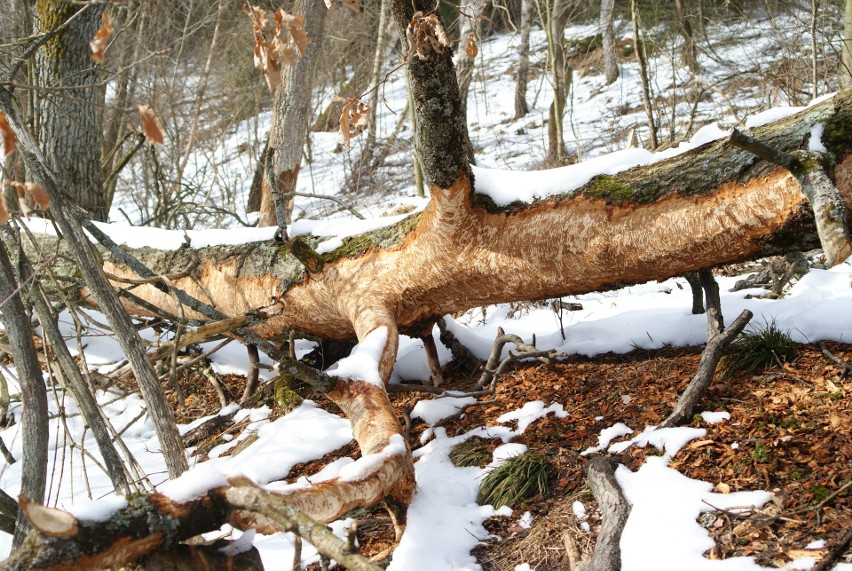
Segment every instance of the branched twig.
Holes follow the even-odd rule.
[[[736,336],[740,334],[753,315],[750,311],[744,310],[730,326],[722,332],[711,337],[702,353],[697,372],[679,399],[673,412],[660,426],[665,427],[677,426],[692,418],[699,401],[706,391],[712,380],[723,351]],[[708,308],[708,322],[712,323],[712,317]]]
[[[824,558],[812,568],[812,571],[827,571],[833,567],[836,562],[840,559],[850,546],[852,543],[852,529],[847,529],[839,541],[833,546],[831,548]]]
[[[824,342],[820,342],[819,346],[824,356],[831,361],[842,367],[841,378],[845,378],[852,370],[852,365],[851,365],[835,355],[828,350]]]
[[[498,377],[511,362],[529,358],[535,358],[548,365],[552,363],[552,359],[565,356],[565,355],[554,350],[542,351],[534,346],[526,343],[517,335],[505,334],[502,328],[498,328],[497,336],[493,345],[491,353],[476,388],[480,390],[487,385],[493,390]],[[509,353],[509,357],[499,362],[505,343],[513,343],[521,353],[517,354]]]

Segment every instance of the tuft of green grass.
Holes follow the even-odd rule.
[[[523,499],[546,493],[549,488],[549,469],[547,461],[543,456],[530,452],[509,458],[500,466],[489,472],[483,480],[478,494],[477,501],[480,505],[490,504],[497,508],[504,506],[510,506]]]
[[[472,437],[460,443],[453,447],[449,454],[449,458],[455,467],[482,467],[490,461],[492,455],[491,452],[482,439],[477,437]]]
[[[792,360],[796,353],[796,347],[791,338],[788,330],[781,330],[773,320],[743,332],[731,345],[728,353],[720,360],[719,371],[722,378],[730,378],[740,371],[753,371],[760,370]]]
[[[757,443],[751,455],[752,460],[757,463],[767,463],[769,460],[769,454],[767,448],[760,443]]]

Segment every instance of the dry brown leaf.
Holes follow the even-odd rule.
[[[341,0],[343,5],[351,10],[356,13],[360,13],[360,0]]]
[[[302,56],[311,42],[304,28],[304,19],[300,16],[292,16],[282,9],[273,12],[258,6],[250,6],[245,12],[251,17],[253,25],[252,29],[255,38],[254,59],[255,66],[262,71],[268,86],[272,93],[282,80],[280,69],[285,65],[294,65],[300,56]]]
[[[7,155],[15,149],[16,141],[16,136],[9,125],[4,113],[0,112],[0,136],[2,136],[2,140],[5,153]]]
[[[427,15],[418,10],[412,17],[406,29],[406,37],[409,47],[406,57],[409,61],[413,57],[423,60],[429,60],[432,52],[443,53],[445,48],[450,45],[446,32],[437,16],[433,14]]]
[[[302,16],[288,16],[286,22],[287,28],[294,43],[298,49],[301,56],[304,56],[305,51],[312,41],[308,36],[304,27],[304,21]],[[287,15],[282,10],[278,10],[284,15]]]
[[[717,485],[713,488],[718,492],[724,494],[729,494],[731,491],[731,486],[725,483],[721,482],[716,484]]]
[[[3,225],[7,223],[9,219],[9,212],[6,203],[5,197],[0,193],[0,225]]]
[[[31,182],[25,182],[23,183],[14,181],[9,183],[16,191],[18,198],[18,202],[22,215],[28,218],[33,211],[46,211],[49,206],[49,200],[44,190],[37,183]]]
[[[92,54],[92,59],[98,63],[103,63],[105,60],[104,52],[112,35],[114,30],[111,25],[108,11],[104,11],[102,17],[102,24],[94,37],[90,42],[90,47]]]
[[[349,146],[350,138],[360,135],[369,123],[369,106],[356,98],[337,98],[338,101],[343,101],[344,105],[342,109],[339,124],[344,146]]]
[[[475,59],[478,54],[478,48],[475,36],[475,32],[471,31],[468,37],[465,48],[465,52],[466,56],[470,59]]]
[[[140,120],[142,124],[144,133],[150,142],[157,144],[162,144],[164,141],[164,135],[159,121],[153,109],[148,104],[139,104],[138,108],[140,116]]]

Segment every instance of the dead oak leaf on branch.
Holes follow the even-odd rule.
[[[9,212],[6,203],[5,197],[0,193],[0,225],[3,225],[7,223],[9,219]]]
[[[281,70],[284,65],[294,65],[300,56],[304,56],[305,51],[311,42],[304,27],[304,20],[302,16],[294,16],[281,9],[274,11],[267,10],[259,6],[252,6],[243,10],[252,18],[252,30],[255,38],[254,59],[255,66],[262,71],[271,92],[282,82]]]
[[[478,54],[478,48],[476,40],[474,31],[472,30],[469,34],[467,40],[465,48],[465,52],[466,56],[470,59],[475,59]]]
[[[49,206],[49,200],[43,188],[34,182],[16,182],[14,181],[9,183],[16,191],[18,198],[19,207],[22,214],[28,218],[33,211],[46,211]],[[0,212],[0,219],[2,219],[2,212]],[[8,220],[8,211],[6,214]]]
[[[2,136],[2,140],[5,153],[7,155],[15,149],[16,141],[16,137],[10,126],[4,113],[0,112],[0,136]]]
[[[338,97],[337,100],[344,102],[339,121],[340,131],[343,138],[343,145],[348,147],[351,138],[360,135],[369,123],[369,106],[356,98],[346,98]]]
[[[104,10],[102,17],[102,24],[94,37],[90,42],[90,47],[92,54],[92,59],[98,63],[104,63],[105,59],[104,53],[111,37],[114,31],[110,21],[109,13]]]
[[[433,14],[425,14],[421,11],[417,11],[410,20],[406,29],[406,37],[409,47],[406,56],[407,61],[416,56],[420,60],[429,60],[432,53],[442,53],[450,44],[448,37],[437,15]]]
[[[163,131],[157,116],[151,107],[146,104],[139,104],[138,107],[140,120],[142,124],[143,130],[145,135],[150,142],[161,145],[164,141]]]

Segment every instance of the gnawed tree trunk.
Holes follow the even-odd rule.
[[[369,505],[388,495],[404,505],[414,492],[413,463],[381,382],[387,382],[396,355],[399,330],[422,335],[440,316],[484,304],[562,296],[674,276],[719,264],[819,245],[811,209],[792,174],[722,140],[664,161],[613,175],[598,176],[582,187],[535,203],[498,207],[485,196],[475,194],[465,146],[465,127],[449,48],[409,61],[415,110],[419,123],[415,144],[432,199],[426,210],[391,227],[347,239],[339,250],[321,255],[308,248],[317,242],[302,238],[284,244],[269,242],[164,253],[146,249],[133,252],[156,272],[194,267],[186,278],[172,280],[174,285],[234,316],[262,307],[265,319],[254,327],[259,335],[274,338],[289,328],[330,339],[353,338],[382,348],[373,381],[333,379],[327,390],[351,420],[356,438],[370,468],[356,481],[332,480],[288,494],[286,501],[320,520],[330,520],[356,505]],[[852,89],[792,117],[754,130],[753,137],[787,153],[804,147],[813,125],[824,125],[822,140],[836,162],[828,166],[847,208],[852,204]],[[392,0],[391,10],[403,33],[417,11],[431,13],[434,3]],[[140,286],[134,292],[160,308],[177,314],[173,297],[150,286]],[[120,276],[134,276],[133,272],[105,256],[105,268]],[[187,309],[187,318],[204,319]]]

